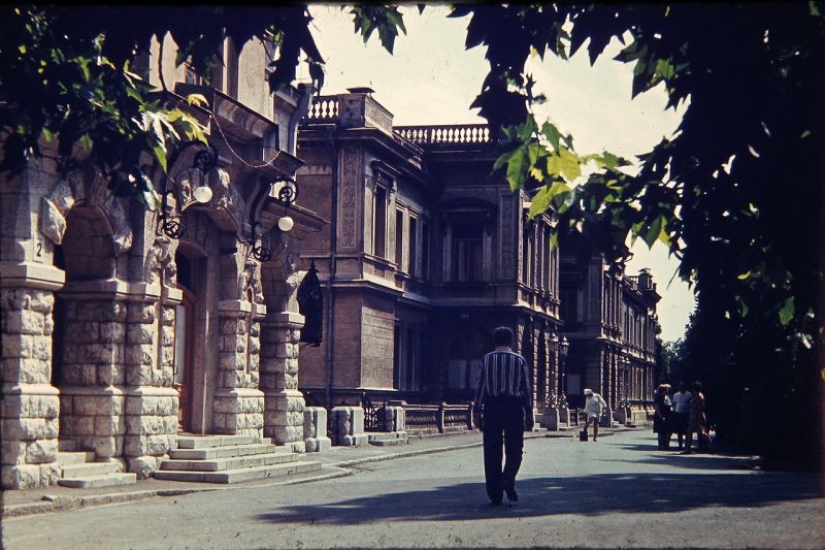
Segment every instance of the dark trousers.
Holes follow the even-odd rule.
[[[524,426],[524,420],[522,403],[518,398],[510,397],[487,397],[484,402],[483,418],[484,422],[483,441],[486,490],[491,501],[498,502],[502,500],[504,481],[514,483],[522,461]],[[503,470],[502,465],[503,454],[506,458]]]

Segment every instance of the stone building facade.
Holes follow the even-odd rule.
[[[177,434],[244,434],[271,439],[299,451],[303,448],[303,398],[297,387],[298,345],[302,322],[294,292],[304,274],[297,269],[303,238],[322,227],[323,221],[296,203],[287,210],[277,188],[288,186],[302,162],[295,156],[296,126],[310,99],[311,89],[293,89],[270,95],[266,82],[267,48],[257,41],[236,47],[228,40],[223,48],[224,63],[214,71],[209,87],[189,67],[174,68],[175,45],[168,36],[142,61],[152,84],[175,83],[162,97],[173,104],[186,105],[184,96],[199,92],[209,104],[191,109],[206,127],[210,144],[187,144],[178,149],[166,175],[147,156],[144,171],[164,197],[163,209],[151,211],[132,200],[113,197],[99,171],[81,161],[80,168],[63,174],[48,154],[19,177],[0,181],[0,205],[4,222],[0,234],[0,301],[2,305],[2,362],[1,366],[2,488],[19,489],[54,484],[59,476],[59,450],[93,450],[98,461],[114,462],[141,477],[148,476],[175,445]]]
[[[655,341],[658,328],[656,309],[660,297],[650,271],[644,268],[637,276],[627,275],[621,265],[609,264],[600,256],[593,256],[587,261],[576,255],[563,253],[560,272],[562,311],[569,348],[564,370],[564,379],[559,391],[564,391],[571,406],[584,403],[583,389],[590,388],[603,396],[617,420],[631,419],[633,415],[644,415],[651,410],[655,375]]]
[[[373,98],[371,89],[359,88],[344,94],[317,98],[300,129],[298,155],[307,163],[299,171],[299,187],[321,217],[330,221],[305,249],[304,264],[316,263],[324,290],[326,312],[323,343],[301,352],[301,387],[314,406],[356,405],[364,394],[373,402],[403,400],[409,403],[470,402],[481,356],[492,348],[491,331],[503,323],[517,330],[517,348],[531,363],[536,413],[559,405],[561,396],[568,393],[575,403],[586,383],[600,390],[613,408],[629,415],[630,406],[642,412],[653,382],[657,294],[649,272],[632,278],[600,261],[582,264],[573,254],[551,247],[556,221],[552,211],[534,220],[527,219],[531,196],[525,191],[511,192],[502,173],[492,173],[497,151],[485,125],[395,127],[390,112]],[[570,344],[562,358],[562,338]],[[566,301],[584,306],[564,308]]]
[[[356,405],[365,393],[373,403],[404,399],[407,403],[470,402],[482,354],[492,349],[491,331],[504,323],[516,329],[519,349],[527,356],[532,366],[537,412],[541,412],[557,383],[558,353],[553,343],[561,329],[558,250],[550,248],[556,221],[552,213],[528,221],[529,196],[525,191],[511,192],[501,174],[491,174],[496,152],[485,125],[406,127],[393,127],[392,114],[373,98],[371,89],[352,89],[351,93],[317,98],[300,130],[298,154],[307,164],[299,170],[298,184],[320,216],[331,221],[306,249],[303,261],[316,263],[325,293],[325,337],[320,346],[301,351],[301,387],[315,406]]]

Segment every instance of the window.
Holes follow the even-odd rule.
[[[421,254],[421,276],[424,280],[429,279],[430,249],[429,251],[430,241],[430,235],[429,224],[422,222]]]
[[[374,193],[373,226],[372,225],[373,247],[373,255],[383,258],[386,257],[386,237],[387,215],[387,190],[381,186],[376,186]]]
[[[410,224],[409,247],[409,266],[408,271],[411,276],[418,276],[417,261],[417,229],[418,223],[416,218],[410,217]]]
[[[457,223],[452,226],[452,247],[451,280],[459,282],[483,281],[483,229],[480,224],[464,223]]]
[[[403,211],[397,209],[396,214],[396,222],[395,229],[396,233],[395,246],[395,261],[398,271],[403,271],[402,261],[403,257],[403,217],[404,219]]]
[[[204,85],[204,80],[198,73],[192,65],[187,61],[184,65],[184,79],[186,84],[195,85]]]

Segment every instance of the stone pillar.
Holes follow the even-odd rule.
[[[213,428],[215,433],[237,435],[252,435],[260,439],[263,437],[264,393],[258,389],[260,378],[260,325],[258,319],[265,315],[265,307],[248,301],[228,300],[219,302],[220,332],[218,367],[213,407]]]
[[[332,444],[330,439],[327,435],[327,412],[325,408],[321,407],[304,407],[304,440],[306,452],[324,452],[330,450]]]
[[[334,436],[334,444],[342,446],[361,446],[368,443],[368,439],[367,435],[364,431],[364,412],[361,407],[343,406],[332,408],[332,417]]]
[[[74,286],[64,294],[65,312],[63,340],[64,346],[61,391],[61,407],[60,424],[61,440],[72,440],[76,449],[94,451],[98,459],[122,457],[126,432],[125,405],[126,363],[125,359],[128,303],[124,300],[128,290],[128,283],[115,280],[83,282]]]
[[[62,286],[65,274],[60,270],[44,264],[0,262],[0,313],[2,317],[2,357],[0,365],[0,431],[2,442],[0,449],[0,486],[4,489],[23,489],[54,484],[60,475],[55,463],[57,457],[60,413],[59,391],[51,385],[54,291]]]
[[[124,415],[126,429],[123,452],[129,471],[136,473],[140,479],[149,477],[152,471],[158,469],[162,460],[174,446],[177,439],[179,395],[172,387],[174,366],[175,340],[175,307],[182,299],[182,291],[157,285],[133,284],[135,293],[128,304],[125,352],[126,385]]]
[[[296,452],[305,452],[305,423],[306,419],[304,411],[305,401],[302,393],[298,390],[299,350],[300,329],[304,324],[304,317],[298,313],[284,311],[268,318],[262,328],[261,375],[261,387],[265,397],[264,436],[272,438],[277,444],[291,446]],[[323,427],[318,427],[326,438],[326,412],[325,410]]]

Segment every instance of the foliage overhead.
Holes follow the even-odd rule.
[[[3,27],[0,37],[0,130],[3,148],[0,171],[19,174],[28,161],[41,157],[41,140],[56,141],[59,160],[66,170],[80,157],[89,159],[105,173],[112,189],[119,197],[132,195],[152,206],[156,203],[155,190],[139,169],[141,153],[151,152],[163,167],[175,144],[196,139],[205,140],[202,129],[194,117],[154,92],[147,83],[148,67],[138,61],[146,58],[153,38],[162,39],[168,32],[179,47],[175,64],[189,63],[198,74],[208,78],[211,68],[221,62],[218,54],[226,37],[241,45],[253,39],[274,41],[279,55],[271,61],[270,85],[274,90],[293,83],[302,52],[317,87],[323,83],[322,59],[309,30],[310,15],[306,6],[271,8],[208,5],[192,7],[164,6],[162,13],[144,6],[64,6],[8,5],[0,8]]]

